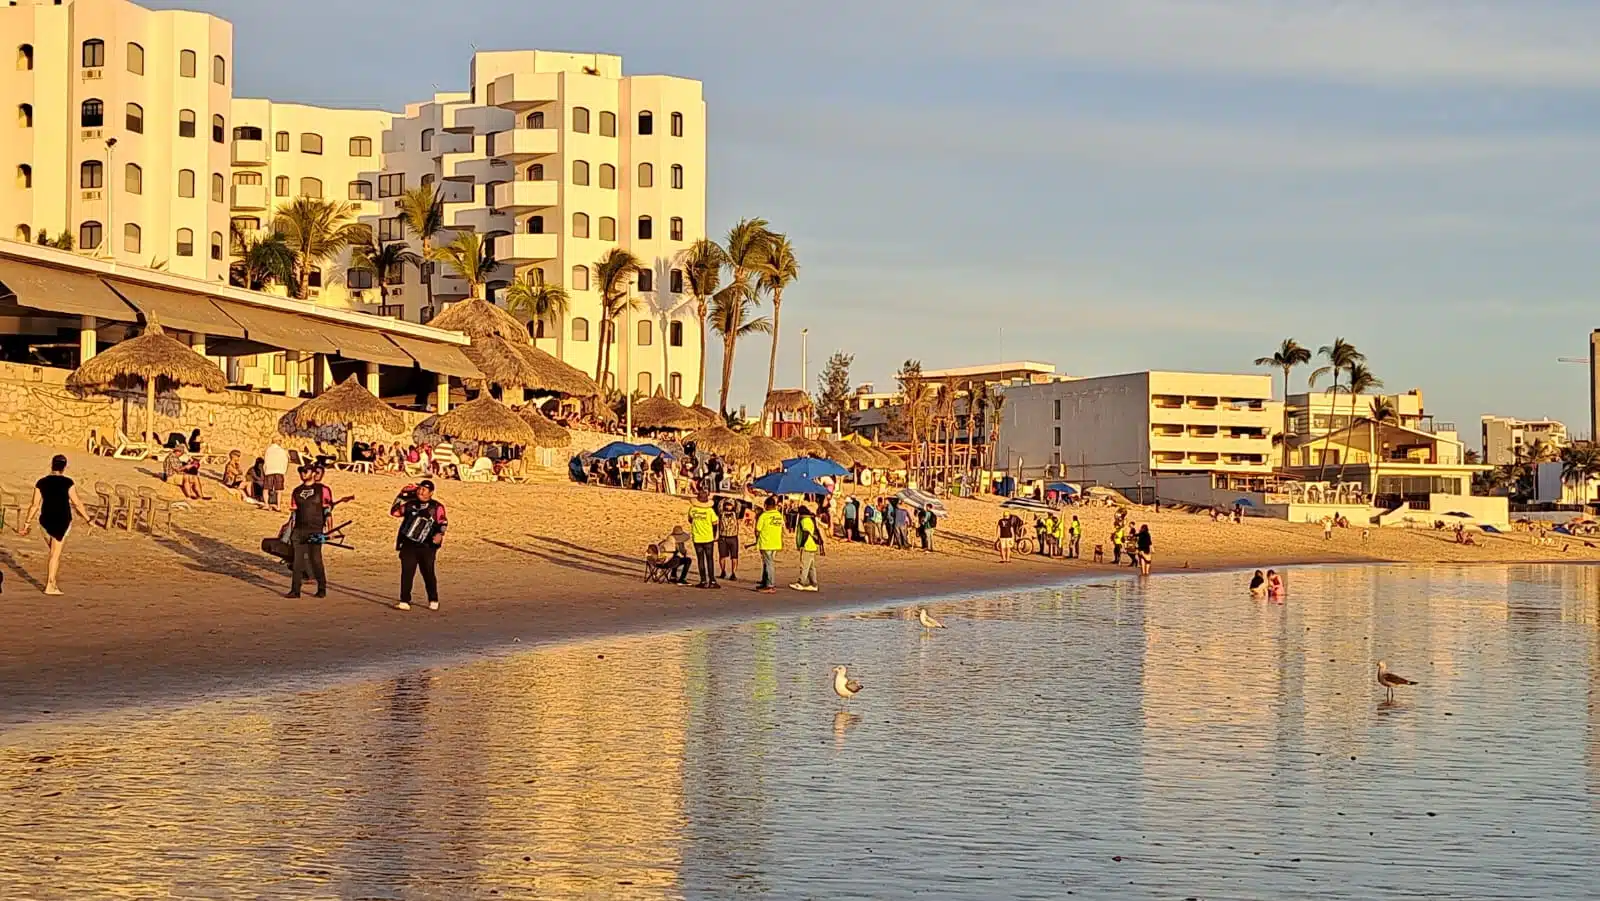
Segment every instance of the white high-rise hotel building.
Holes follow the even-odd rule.
[[[125,0],[18,0],[0,9],[0,35],[16,64],[0,67],[0,101],[11,114],[0,120],[0,163],[15,176],[0,180],[0,241],[71,235],[78,251],[212,281],[227,279],[231,224],[269,225],[278,206],[301,195],[349,202],[382,240],[421,244],[397,219],[400,193],[430,183],[443,195],[446,230],[433,243],[446,244],[457,230],[477,231],[491,242],[498,265],[487,286],[493,298],[517,276],[565,285],[572,299],[564,319],[533,324],[538,345],[592,375],[597,362],[601,315],[593,264],[615,246],[631,251],[646,266],[633,288],[639,303],[619,321],[611,377],[622,387],[681,395],[692,382],[702,350],[679,264],[681,253],[705,234],[706,124],[701,83],[665,75],[623,75],[620,56],[531,50],[478,52],[471,61],[469,90],[408,105],[404,113],[339,109],[234,97],[233,28],[223,19],[197,12],[148,10]],[[417,269],[402,272],[383,306],[369,274],[353,270],[347,253],[314,275],[312,295],[318,301],[421,322],[468,293],[464,282],[433,266],[431,309]]]

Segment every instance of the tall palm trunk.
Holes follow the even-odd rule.
[[[433,268],[438,264],[431,260],[432,242],[430,236],[423,236],[422,242],[425,267],[419,267],[419,272],[422,276],[423,285],[425,290],[425,304],[432,316],[437,316],[438,312],[434,307]]]
[[[775,289],[772,296],[773,307],[772,322],[772,331],[769,361],[769,368],[766,394],[763,400],[763,422],[765,423],[769,414],[766,408],[766,398],[770,398],[775,386],[775,375],[779,343],[782,289]],[[801,390],[806,390],[806,385],[800,385]]]
[[[731,385],[731,378],[733,371],[735,344],[737,337],[736,333],[724,337],[724,352],[722,362],[722,371],[721,386],[719,398],[719,409],[725,416],[728,411],[727,400]]]
[[[603,314],[599,323],[599,331],[595,374],[596,383],[604,390],[606,382],[605,377],[609,369],[608,352],[609,344],[607,331],[609,319]]]
[[[705,297],[697,297],[696,313],[699,325],[700,343],[697,388],[695,403],[703,405],[706,397],[706,383],[707,373],[706,352],[708,348],[708,312]]]
[[[1284,380],[1284,403],[1282,429],[1282,446],[1280,464],[1280,469],[1289,466],[1289,411],[1287,401],[1289,393],[1289,383],[1292,367],[1285,365],[1282,369]]]
[[[662,348],[663,367],[659,384],[664,393],[670,394],[670,352],[671,322],[668,314],[664,310],[661,317],[660,340]],[[672,399],[681,401],[681,397]]]
[[[1331,436],[1333,432],[1333,413],[1336,409],[1337,399],[1337,393],[1339,385],[1338,377],[1336,372],[1332,389],[1330,391],[1332,398],[1330,402],[1330,414],[1325,433],[1323,451],[1319,463],[1318,481],[1325,480],[1327,465],[1326,455],[1331,445]],[[1311,414],[1313,423],[1314,425],[1314,414]]]
[[[1350,413],[1347,428],[1353,427],[1355,418],[1357,397],[1353,389],[1349,392],[1351,397],[1350,408]],[[1341,454],[1340,464],[1337,475],[1338,480],[1342,482],[1345,474],[1348,454]]]

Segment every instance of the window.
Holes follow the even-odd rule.
[[[589,324],[586,318],[579,317],[573,319],[571,325],[571,340],[579,342],[587,342],[589,339]]]
[[[1062,399],[1055,399],[1053,402],[1053,415],[1055,420],[1059,421],[1062,417]]]
[[[638,167],[638,186],[642,188],[648,188],[653,186],[653,165],[647,162],[645,163],[640,163]]]
[[[142,168],[134,163],[126,163],[125,168],[124,190],[129,194],[142,195]]]
[[[214,115],[212,121],[212,142],[220,144],[225,143],[226,139],[226,130],[224,118],[220,115]]]
[[[669,221],[669,239],[675,241],[684,241],[684,230],[683,219],[680,217],[672,217]]]
[[[543,111],[536,111],[529,114],[525,123],[525,127],[529,129],[543,129],[545,126],[545,119]]]
[[[222,85],[227,85],[227,65],[226,61],[222,56],[218,55],[213,57],[212,75],[212,79],[215,84]]]
[[[320,268],[312,268],[307,274],[307,281],[308,287],[315,288],[322,288],[322,272]]]
[[[683,293],[684,289],[684,282],[683,271],[680,269],[671,269],[669,276],[669,288],[672,293]]]
[[[575,185],[589,185],[590,181],[590,172],[589,165],[586,161],[580,160],[574,160],[572,167],[572,180]]]
[[[379,241],[394,241],[403,239],[403,217],[397,216],[390,218],[383,218],[379,220]]]
[[[277,197],[288,197],[290,193],[290,181],[289,177],[280,175],[275,178],[274,189],[274,195]]]
[[[421,187],[426,188],[431,187],[435,182],[435,176],[431,173],[426,173],[418,180]]]
[[[16,184],[19,189],[31,189],[32,185],[32,170],[30,165],[26,164],[21,164],[17,167],[16,180]]]
[[[78,239],[78,245],[81,250],[94,250],[100,246],[102,239],[102,226],[100,222],[91,220],[81,224]]]
[[[589,290],[589,271],[587,267],[582,265],[576,265],[572,267],[571,274],[569,281],[569,290]],[[585,322],[585,336],[586,334],[587,325]]]
[[[653,135],[653,116],[651,112],[647,111],[643,111],[638,114],[638,123],[637,134],[641,136]]]
[[[313,133],[303,133],[301,137],[301,152],[306,154],[321,155],[323,151],[323,139],[319,134]]]
[[[650,216],[641,216],[638,220],[638,238],[641,240],[648,240],[652,238],[652,221]]]
[[[84,189],[91,189],[103,187],[104,172],[102,162],[94,160],[83,162],[80,166],[80,187]]]
[[[234,185],[259,185],[263,184],[263,177],[261,173],[248,171],[235,172],[231,179]]]
[[[191,229],[184,228],[177,230],[175,244],[177,256],[184,257],[192,257],[194,252],[194,234]]]
[[[598,174],[598,187],[605,189],[615,189],[616,173],[615,167],[610,164],[603,164],[599,167]]]
[[[23,243],[29,243],[32,239],[32,235],[30,227],[25,224],[20,224],[16,226],[14,234],[16,240]]]
[[[607,111],[602,111],[599,116],[599,135],[607,137],[616,137],[616,117],[614,113]]]
[[[652,378],[649,372],[639,372],[637,378],[637,386],[640,393],[648,395],[652,392]],[[649,326],[649,322],[642,322],[641,325]]]
[[[188,78],[196,78],[197,58],[195,52],[191,50],[183,50],[180,54],[180,76]]]
[[[682,395],[682,373],[672,372],[669,377],[669,394],[674,399],[681,399]]]
[[[179,137],[192,138],[196,136],[196,113],[192,110],[185,109],[180,111],[179,116]]]
[[[1053,427],[1053,445],[1059,447],[1061,444],[1061,427]]]
[[[178,191],[179,197],[186,198],[195,198],[195,172],[192,170],[185,169],[178,172]]]
[[[544,168],[542,164],[531,164],[526,173],[526,179],[530,181],[540,181],[544,180]]]
[[[99,39],[92,39],[82,42],[82,67],[87,68],[94,68],[103,67],[105,63],[105,46],[103,41]]]
[[[126,68],[128,72],[141,76],[145,74],[145,56],[143,47],[136,43],[128,43],[127,50]]]
[[[260,219],[253,217],[233,217],[230,221],[230,254],[242,255],[243,251],[242,242],[232,236],[237,235],[247,236],[253,234],[259,230],[261,226]]]
[[[18,111],[18,126],[21,128],[29,128],[33,127],[33,108],[30,104],[25,103],[19,104]]]
[[[210,238],[210,259],[219,261],[223,259],[223,235],[219,232],[212,232]]]
[[[34,66],[34,52],[32,44],[21,44],[18,48],[18,52],[16,66],[17,70],[32,70]]]
[[[302,177],[300,181],[300,188],[299,193],[301,196],[313,199],[321,199],[323,195],[323,186],[320,179],[313,177]]]
[[[290,152],[291,140],[289,132],[285,131],[280,131],[275,134],[275,151],[280,152]]]
[[[674,189],[683,189],[684,185],[684,171],[681,165],[674,164],[671,168],[671,187]]]
[[[433,129],[426,129],[421,132],[421,150],[425,152],[431,151],[435,132]]]
[[[349,141],[349,155],[352,157],[361,157],[363,158],[372,156],[372,139],[368,137],[352,137]]]
[[[103,126],[104,120],[104,104],[98,99],[90,99],[84,101],[81,106],[81,115],[80,120],[82,128],[98,128]]]
[[[374,275],[370,270],[353,268],[346,271],[346,283],[349,288],[359,290],[372,289],[374,281]]]
[[[127,223],[124,227],[124,243],[123,250],[128,253],[137,254],[142,251],[142,230],[137,224]]]
[[[637,270],[637,290],[642,293],[654,292],[653,278],[654,274],[653,271],[647,268],[641,268]]]
[[[616,224],[614,218],[610,217],[601,217],[598,222],[598,236],[600,240],[611,241],[616,241]]]
[[[674,321],[669,324],[669,345],[673,347],[682,347],[684,331],[683,323],[678,321]]]
[[[674,137],[683,137],[684,131],[684,118],[682,112],[672,112],[670,119],[671,135]]]
[[[484,198],[490,214],[500,213],[496,200],[496,194],[499,187],[506,182],[497,180],[488,182],[485,185]]]
[[[590,113],[587,108],[579,107],[575,107],[572,112],[572,131],[579,133],[589,133],[590,129]]]
[[[572,215],[572,236],[575,238],[585,238],[589,237],[589,218],[587,214],[579,212]]]
[[[544,220],[542,216],[536,215],[528,219],[526,225],[526,232],[529,234],[544,234]]]
[[[263,132],[261,128],[253,126],[238,126],[233,129],[233,136],[234,140],[253,140],[258,141],[263,139]]]
[[[362,180],[349,182],[348,189],[348,199],[355,201],[369,201],[374,199],[373,186],[371,182]]]
[[[405,192],[404,181],[404,173],[379,175],[379,197],[383,198],[400,196]]]

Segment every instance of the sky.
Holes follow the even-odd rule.
[[[664,72],[703,80],[709,119],[708,221],[715,237],[740,217],[761,216],[794,241],[802,275],[785,297],[778,383],[793,386],[801,377],[799,329],[809,329],[809,389],[832,350],[855,354],[854,378],[886,387],[903,359],[919,358],[926,369],[1031,358],[1078,376],[1156,368],[1244,372],[1288,336],[1314,348],[1341,336],[1357,345],[1390,392],[1422,388],[1427,409],[1477,443],[1479,414],[1556,417],[1588,432],[1586,368],[1556,358],[1584,356],[1600,313],[1591,302],[1600,268],[1595,220],[1600,198],[1600,5],[1587,0],[911,0],[700,2],[474,0],[464,15],[421,0],[145,0],[148,6],[203,9],[234,21],[238,95],[397,110],[438,90],[465,89],[471,51],[542,47],[621,54],[628,73]],[[733,402],[756,405],[765,384],[766,338],[740,344]]]

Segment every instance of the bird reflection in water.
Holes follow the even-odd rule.
[[[859,715],[844,710],[840,710],[835,713],[833,721],[833,730],[837,745],[842,745],[848,731],[852,729],[860,723],[863,718]]]

